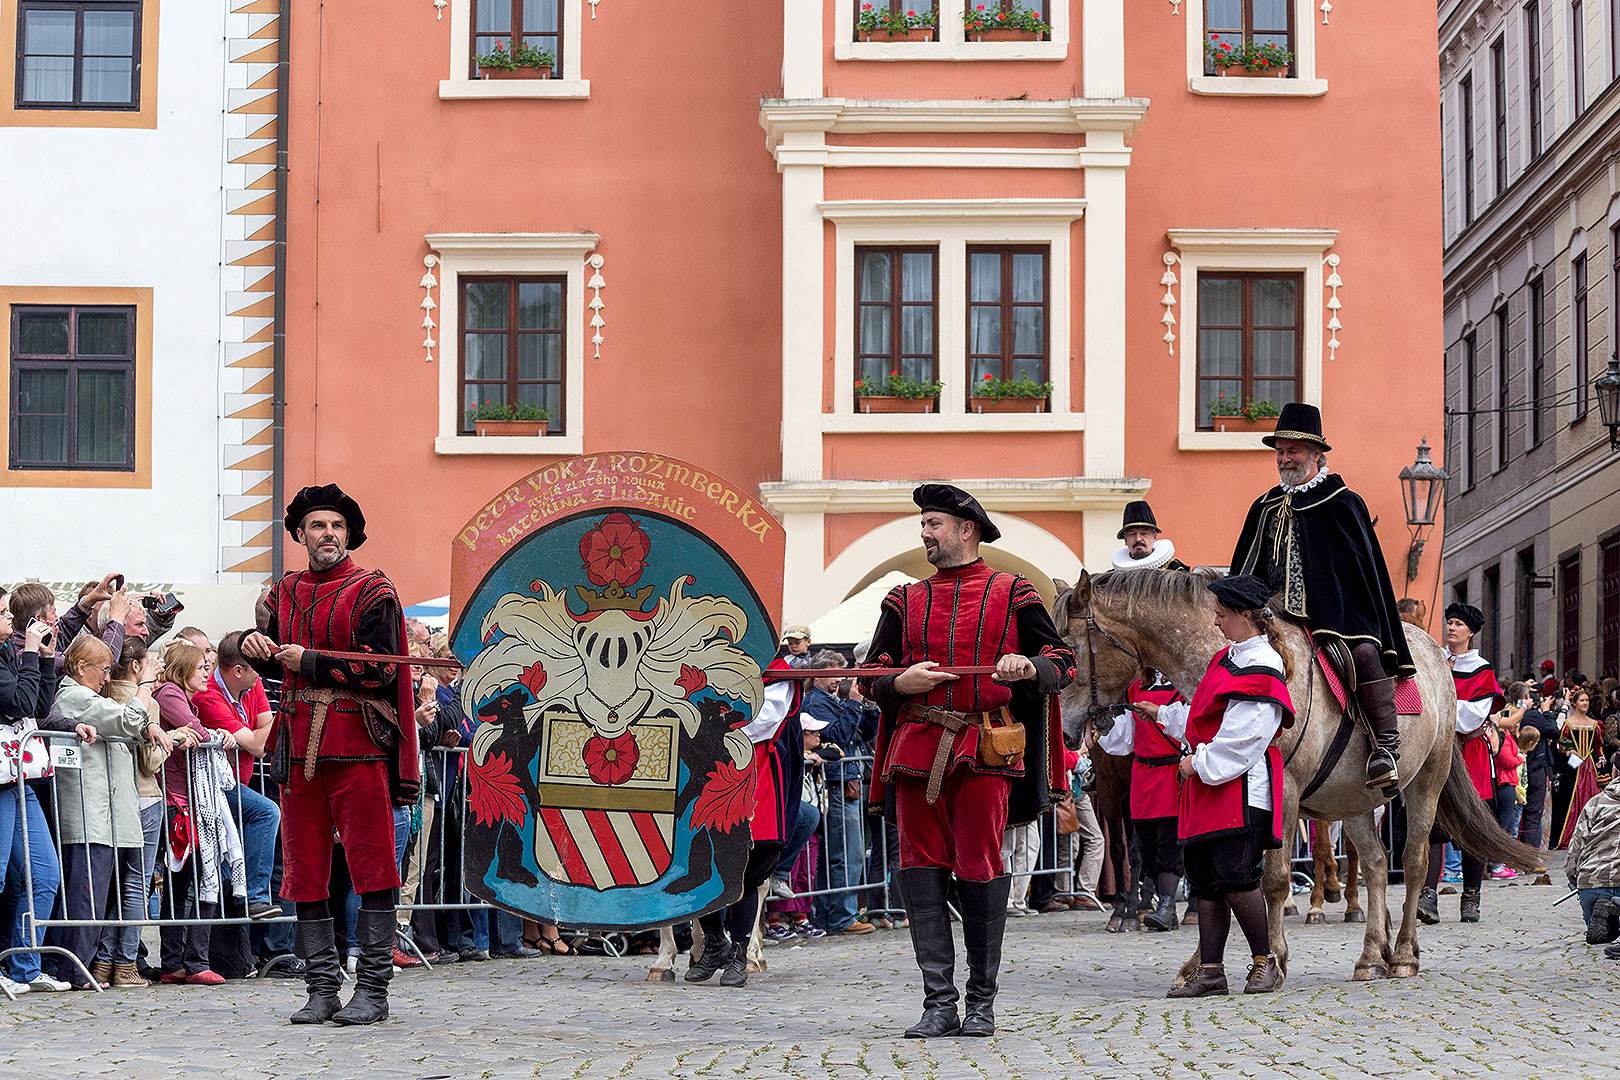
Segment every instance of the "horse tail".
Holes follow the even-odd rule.
[[[1436,821],[1458,847],[1473,857],[1491,863],[1503,863],[1521,871],[1530,872],[1541,866],[1543,857],[1539,850],[1508,836],[1478,795],[1459,748],[1453,744],[1452,764],[1437,806]]]

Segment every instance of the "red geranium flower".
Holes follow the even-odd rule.
[[[627,731],[616,738],[610,740],[600,736],[593,736],[587,741],[582,753],[582,758],[593,781],[604,786],[615,786],[625,782],[633,775],[639,758],[639,751],[633,733]]]
[[[615,512],[607,516],[581,539],[580,552],[589,579],[597,585],[605,586],[611,583],[628,586],[638,580],[644,569],[649,547],[648,535],[623,512]]]

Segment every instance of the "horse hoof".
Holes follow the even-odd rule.
[[[1283,911],[1283,915],[1286,917],[1295,916],[1299,913],[1296,905],[1292,903],[1285,904]]]
[[[1142,926],[1138,918],[1127,918],[1120,921],[1119,932],[1138,932],[1142,930]]]
[[[1338,889],[1325,890],[1325,898],[1328,903],[1337,903],[1341,901],[1342,897],[1342,891]]]
[[[1305,921],[1307,925],[1319,924],[1325,922],[1325,914],[1320,911],[1311,911],[1307,913]]]
[[[1358,910],[1353,910],[1345,913],[1343,922],[1348,923],[1366,923],[1366,918],[1364,911]]]
[[[652,982],[667,982],[672,983],[676,981],[674,969],[665,969],[650,971],[645,981]]]
[[[1381,965],[1364,966],[1356,965],[1353,977],[1354,981],[1372,981],[1389,978],[1389,970]]]
[[[1111,933],[1120,933],[1121,923],[1119,916],[1115,915],[1110,917],[1105,926],[1105,931]]]
[[[1407,978],[1412,977],[1418,974],[1419,968],[1418,964],[1414,963],[1397,963],[1390,970],[1390,975],[1395,978]]]

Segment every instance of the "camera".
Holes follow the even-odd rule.
[[[125,580],[124,574],[113,575],[110,584],[111,589],[115,592],[123,588]]]
[[[173,592],[165,592],[160,597],[154,596],[142,597],[141,604],[156,615],[165,615],[176,614],[184,610],[184,606]]]

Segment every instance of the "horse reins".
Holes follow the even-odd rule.
[[[1099,694],[1096,664],[1096,652],[1095,635],[1101,634],[1104,640],[1129,657],[1140,667],[1141,663],[1140,655],[1120,641],[1105,627],[1098,622],[1092,605],[1088,602],[1083,613],[1087,624],[1086,641],[1088,664],[1088,704],[1086,712],[1086,724],[1092,725],[1095,717],[1101,713],[1112,712],[1122,707],[1118,704],[1102,705],[1098,703]]]

